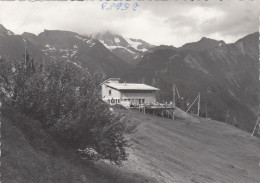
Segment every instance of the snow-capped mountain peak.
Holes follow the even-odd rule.
[[[126,39],[130,46],[134,48],[139,51],[140,51],[144,52],[149,51],[147,50],[151,48],[155,46],[151,45],[148,43],[144,41],[139,39],[127,38]]]
[[[107,48],[112,52],[123,60],[129,63],[134,64],[138,63],[146,51],[154,46],[142,40],[138,39],[126,38],[122,36],[117,34],[113,34],[110,32],[107,32],[103,33],[93,34],[93,38],[97,39]]]

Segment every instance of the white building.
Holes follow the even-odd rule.
[[[160,90],[159,89],[145,84],[129,83],[119,83],[120,78],[111,78],[101,83],[102,89],[102,99],[106,102],[112,105],[115,104],[120,104],[129,107],[131,103],[135,105],[140,104],[148,104],[155,103],[156,101],[156,91]]]

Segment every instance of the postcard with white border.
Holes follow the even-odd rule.
[[[256,0],[95,0],[72,1],[62,0],[55,1],[43,0],[0,1],[0,113],[1,135],[1,183],[260,183],[260,102],[259,47],[259,12],[260,2]]]

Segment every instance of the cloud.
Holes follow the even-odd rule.
[[[258,7],[255,1],[242,2],[226,1],[221,2],[211,1],[153,1],[149,2],[145,1],[137,1],[140,5],[136,11],[107,11],[101,10],[101,5],[105,1],[91,1],[75,2],[71,1],[55,2],[21,2],[0,2],[0,21],[4,26],[17,34],[21,34],[26,31],[38,34],[45,29],[54,30],[67,30],[77,32],[81,34],[89,34],[99,32],[109,31],[129,37],[139,38],[156,45],[163,44],[168,44],[176,46],[180,46],[188,42],[193,42],[199,40],[202,36],[218,39],[222,39],[228,42],[233,42],[241,37],[258,30]]]
[[[220,19],[212,18],[204,22],[202,25],[203,32],[207,34],[217,33],[221,33],[226,35],[230,35],[237,36],[243,34],[247,34],[248,32],[252,32],[257,30],[258,28],[258,16],[250,16],[249,17],[250,13],[236,12],[236,10],[235,9],[232,13],[228,13],[224,16],[219,18]]]

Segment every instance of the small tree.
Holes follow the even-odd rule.
[[[116,164],[118,164],[127,159],[127,154],[125,149],[128,143],[124,136],[135,131],[136,126],[132,121],[129,116],[111,113],[109,106],[100,99],[98,90],[100,82],[86,71],[69,63],[56,62],[46,65],[44,69],[39,66],[27,67],[23,67],[21,62],[15,62],[15,71],[12,71],[11,65],[3,61],[0,67],[5,64],[5,72],[0,72],[1,84],[5,90],[10,90],[12,94],[3,101],[4,107],[14,107],[20,110],[27,115],[42,122],[44,127],[62,142],[76,150],[80,150],[80,152],[85,158],[97,160],[98,159],[107,159]],[[9,78],[8,82],[5,78]]]

